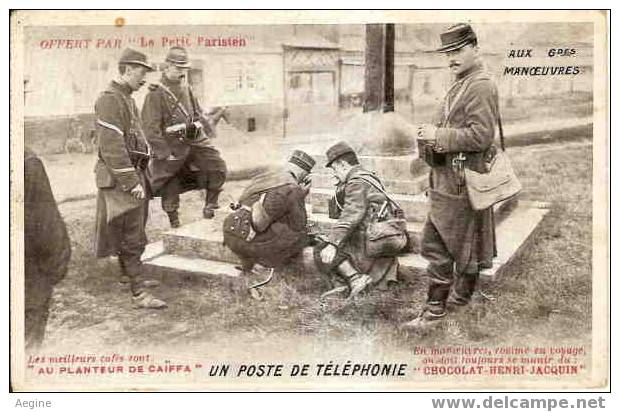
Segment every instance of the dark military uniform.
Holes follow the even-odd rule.
[[[479,172],[485,172],[485,154],[493,146],[498,107],[498,96],[496,87],[488,75],[477,65],[460,75],[447,93],[444,103],[436,119],[436,151],[446,154],[445,164],[432,167],[430,176],[431,184],[430,191],[431,209],[422,235],[422,255],[428,260],[429,288],[429,301],[442,305],[448,295],[455,273],[457,277],[452,291],[454,300],[464,302],[468,301],[481,269],[491,267],[493,258],[496,254],[493,215],[492,208],[482,211],[474,211],[470,205],[465,184],[463,168],[466,167]]]
[[[65,225],[57,207],[44,166],[37,156],[26,147],[24,162],[24,236],[25,258],[24,266],[25,282],[25,340],[26,348],[33,349],[40,345],[43,340],[45,328],[48,316],[48,309],[53,287],[65,276],[71,254],[70,242]]]
[[[383,187],[382,183],[376,175],[356,164],[349,172],[345,180],[338,185],[330,206],[330,218],[338,218],[328,237],[328,242],[337,247],[338,251],[337,257],[328,265],[323,264],[320,258],[315,259],[318,268],[324,272],[330,272],[344,260],[349,259],[358,271],[369,275],[374,283],[383,285],[388,281],[396,281],[396,275],[398,267],[398,260],[394,257],[371,258],[366,256],[365,252],[366,236],[366,228],[373,215],[379,211],[386,200],[386,196],[374,186],[361,179],[371,180],[376,186]]]
[[[255,263],[272,268],[280,268],[301,251],[309,242],[307,231],[307,217],[305,207],[306,192],[297,182],[294,176],[289,171],[276,171],[257,176],[244,191],[239,200],[241,208],[226,217],[223,227],[225,244],[242,259],[244,270],[250,270]],[[258,202],[262,202],[262,208],[266,214],[267,221],[263,223],[267,228],[263,230],[258,229],[252,220],[252,207]]]
[[[137,108],[131,95],[131,87],[113,81],[97,100],[95,105],[98,158],[95,171],[98,190],[96,224],[96,251],[97,257],[117,255],[123,272],[132,279],[132,288],[136,294],[137,278],[142,270],[140,258],[146,245],[145,227],[148,209],[148,200],[137,200],[130,192],[143,179],[142,172],[134,166],[138,165],[139,153],[147,153],[147,147],[140,125]]]
[[[142,118],[145,134],[153,155],[148,167],[148,178],[153,196],[162,196],[162,209],[168,213],[177,211],[179,207],[179,194],[191,190],[205,188],[207,192],[205,203],[207,207],[217,207],[218,198],[226,179],[227,170],[226,165],[219,152],[208,139],[193,143],[181,140],[184,131],[166,133],[166,127],[188,123],[188,116],[202,123],[204,132],[211,135],[211,125],[204,117],[199,104],[190,88],[182,85],[180,81],[173,81],[162,75],[161,84],[152,85],[145,99],[142,111]]]

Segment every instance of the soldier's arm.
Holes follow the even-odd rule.
[[[194,108],[194,118],[198,120],[202,125],[204,133],[209,137],[216,138],[216,133],[214,128],[215,124],[211,121],[209,116],[204,113],[202,108],[198,100],[191,89],[189,89],[189,93],[192,104]]]
[[[447,152],[474,151],[478,152],[486,150],[493,142],[495,131],[496,116],[497,92],[494,85],[491,81],[485,80],[471,84],[465,95],[461,98],[466,102],[464,107],[466,119],[466,125],[462,128],[438,128],[436,132],[436,141],[437,145]]]
[[[289,226],[293,231],[307,231],[307,216],[305,206],[306,191],[301,185],[291,185],[291,189],[288,194],[287,201],[287,211]]]
[[[328,237],[328,241],[338,247],[349,237],[358,226],[365,216],[368,205],[367,198],[368,187],[365,183],[357,181],[351,181],[346,184],[345,189],[345,198],[344,205],[337,223],[333,227]]]
[[[119,106],[113,95],[105,93],[101,96],[95,105],[96,121],[96,129],[98,137],[99,153],[101,158],[112,174],[122,190],[129,191],[141,182],[140,181],[137,173],[131,162],[125,145],[125,141],[122,126],[122,118]]]
[[[262,227],[268,227],[273,222],[279,219],[288,212],[289,198],[290,189],[288,186],[284,186],[271,190],[266,193],[262,202],[262,206],[266,216],[261,224]]]
[[[46,171],[41,161],[36,156],[26,157],[24,164],[24,210],[25,214],[24,221],[25,228],[24,233],[26,256],[34,256],[41,272],[46,274],[51,284],[55,284],[65,276],[71,255],[71,248],[66,226],[61,216],[54,198]]]
[[[155,157],[161,160],[168,158],[171,152],[168,144],[163,133],[163,100],[160,93],[156,91],[150,91],[145,98],[141,114],[144,132],[147,140]]]

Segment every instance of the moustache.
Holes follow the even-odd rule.
[[[449,65],[450,68],[455,67],[461,66],[460,65],[460,63],[456,62],[451,62]]]

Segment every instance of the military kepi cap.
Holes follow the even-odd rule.
[[[294,164],[298,166],[307,172],[310,173],[316,162],[312,157],[303,151],[299,150],[295,150],[290,157],[289,162]]]
[[[185,48],[176,46],[170,48],[166,57],[166,61],[180,68],[190,68],[191,66],[189,62],[188,54]]]
[[[327,159],[326,167],[330,167],[333,162],[344,155],[348,153],[356,153],[345,141],[340,141],[328,149],[326,153]]]
[[[119,64],[126,64],[139,65],[145,67],[150,71],[154,70],[152,66],[148,63],[147,58],[145,54],[127,47],[123,52],[119,60]]]
[[[441,43],[441,47],[436,50],[439,52],[447,52],[457,50],[470,43],[477,40],[477,36],[470,25],[465,23],[462,23],[449,27],[447,30],[440,34]]]

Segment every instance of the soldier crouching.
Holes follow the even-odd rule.
[[[389,282],[397,280],[398,261],[395,256],[385,257],[369,257],[366,252],[366,229],[371,220],[387,201],[382,183],[376,175],[363,169],[360,165],[354,150],[345,142],[339,142],[327,151],[327,167],[331,168],[339,182],[334,196],[330,203],[330,217],[338,219],[326,240],[320,241],[315,250],[315,262],[319,270],[327,274],[336,274],[345,280],[349,287],[349,297],[353,297],[366,289],[372,284],[384,286]]]
[[[153,152],[148,168],[148,175],[153,197],[161,196],[162,209],[167,213],[172,227],[180,227],[180,222],[178,210],[180,205],[180,194],[190,190],[206,189],[203,217],[209,219],[214,217],[215,209],[219,208],[218,201],[219,195],[226,180],[227,167],[219,152],[209,140],[215,136],[215,127],[220,118],[224,116],[224,109],[220,109],[210,118],[206,118],[188,83],[188,72],[190,65],[186,50],[180,47],[172,47],[166,58],[166,63],[160,83],[151,85],[145,99],[142,111],[142,118],[147,140]]]
[[[261,272],[266,268],[271,269],[271,274],[285,265],[310,243],[310,237],[307,230],[307,218],[305,206],[305,200],[309,190],[309,181],[307,177],[315,164],[315,160],[304,152],[296,150],[292,155],[284,170],[270,171],[255,177],[241,195],[236,210],[225,218],[223,226],[224,242],[242,261],[242,269],[246,274]]]

